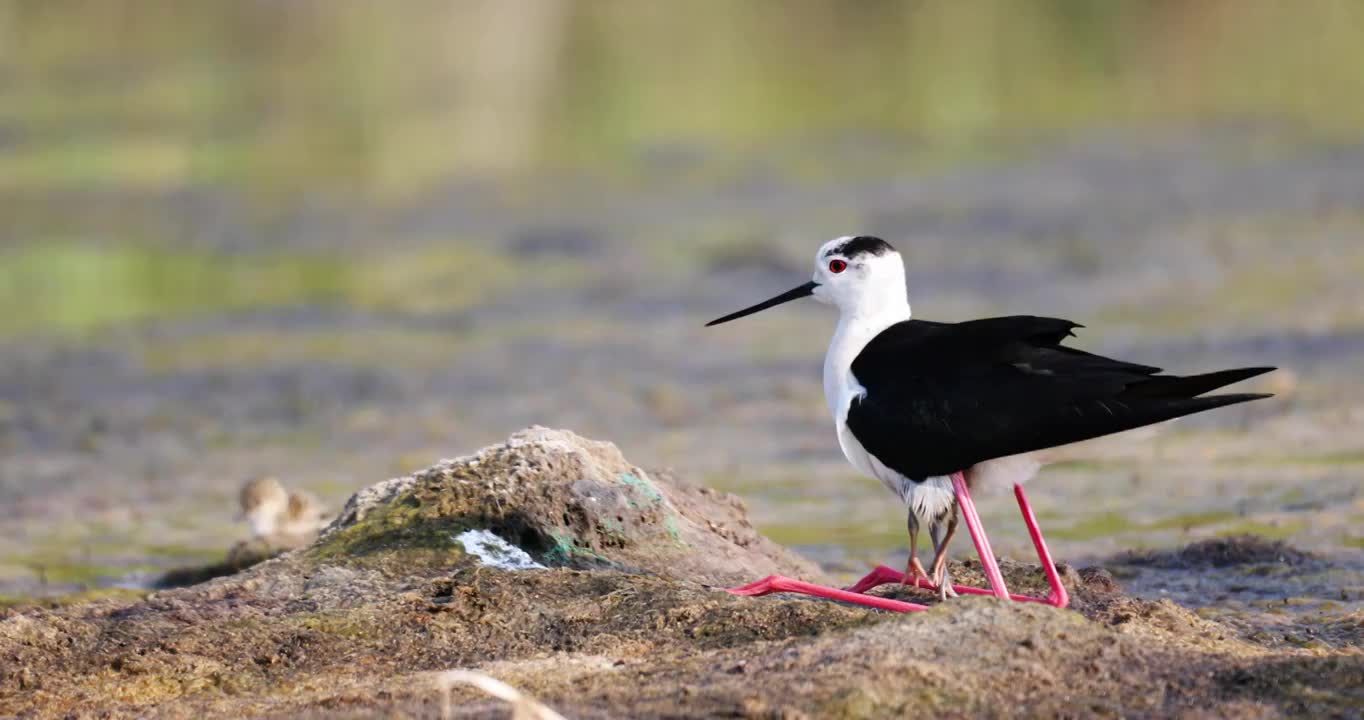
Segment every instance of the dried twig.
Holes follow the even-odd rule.
[[[513,720],[566,720],[563,716],[513,687],[484,673],[466,670],[452,670],[439,673],[434,678],[441,697],[441,720],[448,720],[452,717],[451,690],[455,684],[465,684],[473,686],[488,694],[511,703],[513,708]]]

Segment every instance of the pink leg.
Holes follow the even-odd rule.
[[[1022,515],[1038,554],[1039,559],[1051,588],[1051,593],[1046,602],[1059,608],[1065,608],[1068,604],[1068,594],[1060,579],[1056,568],[1037,523],[1035,516],[1027,500],[1021,484],[1015,484],[1015,495]]]
[[[876,587],[887,584],[899,584],[903,582],[904,574],[884,565],[879,565],[855,584],[846,588],[847,591],[861,593]],[[976,587],[959,585],[952,585],[953,589],[959,594],[982,595],[994,595],[994,591]],[[1043,600],[1029,596],[1017,594],[1010,594],[1009,599],[1021,602],[1044,602]],[[916,587],[933,591],[938,589],[929,582],[920,579],[917,583],[909,583]]]
[[[991,548],[965,482],[963,473],[959,472],[952,475],[955,492],[971,537],[977,549],[986,576],[994,595],[1001,598],[1009,598],[1009,594],[995,556]]]
[[[954,487],[971,535],[981,559],[991,590],[954,584],[953,589],[960,594],[993,595],[1013,600],[1045,603],[1060,608],[1067,607],[1069,599],[1021,485],[1015,484],[1015,496],[1051,589],[1051,594],[1045,599],[1008,593],[1002,576],[961,473],[953,475]],[[858,582],[846,589],[837,589],[775,575],[745,586],[727,590],[736,595],[757,596],[780,592],[793,592],[842,601],[874,608],[902,612],[925,610],[928,606],[864,594],[868,590],[884,584],[905,582],[905,574],[880,564]],[[915,578],[912,583],[915,587],[937,590],[931,583]]]
[[[777,592],[792,592],[841,601],[873,608],[901,612],[927,610],[928,606],[819,585],[777,575],[773,575],[745,586],[729,589],[732,594],[748,596],[759,596]]]
[[[881,585],[895,583],[911,584],[916,587],[925,589],[936,590],[931,583],[927,582],[920,578],[908,578],[901,572],[884,565],[878,565],[869,573],[857,582],[844,589],[850,592],[861,593]]]
[[[1025,601],[1046,603],[1062,609],[1068,605],[1068,593],[1063,585],[1037,523],[1035,516],[1021,486],[1015,484],[1015,494],[1022,515],[1036,549],[1038,557],[1051,588],[1051,593],[1046,599],[1010,593],[1009,598],[1015,601]],[[904,579],[903,574],[881,564],[847,590],[854,592],[864,592],[882,584],[899,583]],[[953,589],[960,594],[990,595],[995,593],[989,590],[966,586],[954,585]],[[935,589],[928,582],[916,581],[915,586]]]

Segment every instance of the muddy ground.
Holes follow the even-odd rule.
[[[1070,610],[961,597],[922,613],[896,614],[789,596],[735,597],[719,589],[775,572],[837,583],[818,568],[755,532],[739,498],[631,465],[613,445],[534,427],[477,453],[368,488],[351,499],[339,519],[315,544],[232,575],[147,596],[8,608],[0,616],[0,715],[27,717],[182,717],[192,715],[284,717],[438,717],[441,708],[432,673],[473,667],[510,684],[569,717],[897,717],[930,711],[938,716],[1358,717],[1364,709],[1364,623],[1357,579],[1332,559],[1257,538],[1208,541],[1177,551],[1132,553],[1089,567],[1062,571],[1074,597]],[[1239,613],[1223,598],[1218,610],[1130,595],[1121,577],[1158,587],[1163,571],[1176,578],[1221,572],[1237,574],[1282,606],[1312,604],[1311,612],[1277,613],[1270,603]],[[469,530],[489,530],[545,568],[506,571],[504,555],[468,552],[457,538]],[[508,705],[460,686],[451,699],[457,717],[508,717]],[[1019,589],[1041,590],[1040,570],[1029,563],[1007,562],[1006,577]],[[954,570],[961,582],[980,583],[976,562],[962,562]]]

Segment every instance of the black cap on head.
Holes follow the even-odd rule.
[[[855,236],[832,248],[826,255],[840,255],[846,258],[851,259],[864,254],[878,256],[895,251],[891,245],[882,239],[874,236]]]

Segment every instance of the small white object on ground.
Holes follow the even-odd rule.
[[[547,569],[544,566],[534,561],[529,554],[486,529],[465,530],[454,538],[463,545],[465,551],[475,556],[485,565],[507,570]]]

